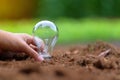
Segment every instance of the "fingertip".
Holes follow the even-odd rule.
[[[44,59],[40,54],[38,57],[39,61],[43,61]]]

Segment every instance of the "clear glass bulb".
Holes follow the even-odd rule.
[[[40,52],[42,51],[38,50],[38,52],[44,59],[50,59],[52,54],[52,52],[58,38],[58,28],[57,27],[53,22],[45,20],[46,21],[41,21],[37,23],[33,29],[33,33],[35,44],[36,44],[38,48],[39,49],[40,49],[41,43],[38,39],[42,39],[45,45],[44,48],[43,52]]]

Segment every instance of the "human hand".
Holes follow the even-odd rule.
[[[2,31],[0,31],[0,39],[1,37],[0,42],[0,47],[1,51],[8,50],[6,51],[20,52],[24,52],[35,59],[35,60],[40,61],[44,60],[37,52],[38,49],[35,44],[34,41],[33,37],[27,34],[21,33],[13,33]],[[42,41],[40,38],[41,46],[39,50],[43,51],[44,45],[43,41]]]

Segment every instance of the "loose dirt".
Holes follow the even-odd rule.
[[[56,47],[56,48],[53,53],[54,53],[51,60],[47,60],[40,63],[29,57],[23,53],[16,53],[6,52],[0,56],[0,80],[120,80],[120,47],[114,45],[106,42],[99,41],[97,42],[85,45],[81,45],[65,46],[60,46]]]

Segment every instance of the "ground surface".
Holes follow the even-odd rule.
[[[53,58],[50,60],[45,61],[41,63],[37,62],[30,58],[26,56],[20,55],[20,57],[19,58],[17,54],[16,56],[10,55],[5,57],[3,54],[1,58],[0,56],[0,80],[120,80],[120,48],[111,44],[107,44],[109,43],[99,41],[99,42],[94,43],[85,45],[81,45],[67,46],[62,46],[56,47],[55,51],[54,52]],[[13,59],[11,58],[15,58],[18,60]],[[9,54],[11,54],[10,52]],[[24,60],[21,60],[22,59]]]

